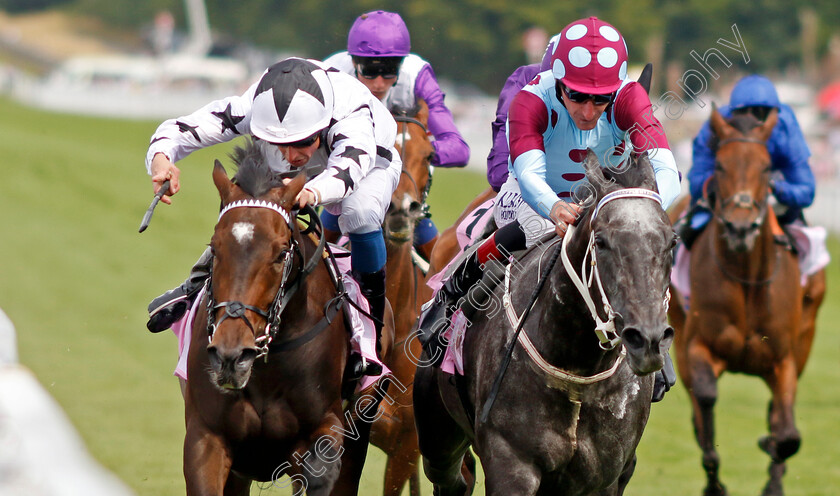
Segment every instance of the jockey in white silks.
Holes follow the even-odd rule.
[[[195,150],[250,134],[256,139],[272,169],[280,173],[304,167],[309,179],[298,197],[299,207],[322,205],[336,216],[340,230],[350,238],[352,272],[369,302],[378,337],[381,331],[385,302],[385,246],[381,226],[402,169],[401,159],[395,148],[396,125],[389,111],[359,81],[318,61],[290,57],[268,68],[259,80],[243,94],[213,101],[190,115],[164,121],[153,135],[146,159],[146,165],[157,192],[165,180],[171,180],[169,194],[179,191],[179,169],[173,164]],[[165,330],[181,317],[208,275],[211,253],[205,252],[186,281],[179,287],[155,299],[149,306],[150,319],[147,325],[153,333]],[[169,203],[168,195],[162,201]]]

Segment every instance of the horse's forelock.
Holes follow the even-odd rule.
[[[244,146],[236,146],[230,156],[238,168],[233,180],[243,191],[255,198],[261,197],[273,188],[282,186],[282,177],[269,167],[261,147],[257,141],[248,139]]]

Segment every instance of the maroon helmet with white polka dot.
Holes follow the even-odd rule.
[[[595,17],[573,21],[561,31],[559,42],[555,45],[551,60],[551,69],[555,78],[572,90],[592,94],[608,94],[618,89],[627,75],[627,51],[626,44],[621,34],[611,25]]]

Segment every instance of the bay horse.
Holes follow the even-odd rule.
[[[253,479],[305,489],[309,495],[356,494],[369,438],[370,424],[378,402],[359,394],[346,413],[342,406],[342,385],[349,344],[343,316],[344,289],[323,258],[325,241],[315,241],[301,230],[292,207],[307,178],[300,173],[286,185],[264,162],[258,147],[251,141],[246,149],[234,152],[240,167],[232,182],[217,159],[212,176],[223,206],[210,244],[214,257],[211,275],[192,329],[185,394],[186,434],[184,444],[184,472],[188,495],[247,495]],[[318,219],[313,210],[310,223]],[[292,480],[278,480],[287,474]]]
[[[728,120],[713,108],[710,123],[715,136],[716,162],[715,171],[706,189],[713,218],[694,243],[690,252],[690,293],[687,312],[675,301],[670,307],[669,314],[676,331],[675,346],[679,374],[691,397],[695,435],[702,452],[702,463],[707,479],[704,496],[724,496],[727,492],[719,477],[720,459],[715,447],[714,408],[717,398],[717,381],[724,371],[760,376],[773,394],[768,409],[769,435],[759,440],[759,447],[770,456],[769,477],[763,491],[764,496],[783,495],[782,478],[785,471],[785,460],[797,452],[802,441],[795,424],[794,407],[798,378],[804,369],[814,337],[816,314],[825,290],[825,271],[810,276],[807,286],[802,288],[797,255],[775,241],[773,225],[778,225],[768,201],[770,196],[771,162],[766,143],[777,121],[777,110],[773,110],[763,124],[751,115],[737,115]],[[672,288],[674,298],[679,301],[685,298]]]
[[[443,496],[471,494],[473,482],[462,476],[461,465],[470,444],[483,463],[487,495],[621,495],[635,467],[635,452],[649,415],[655,372],[660,369],[674,333],[666,318],[667,291],[675,236],[657,193],[654,173],[646,154],[636,158],[621,172],[603,169],[591,149],[583,162],[588,182],[581,185],[590,191],[581,220],[560,240],[552,234],[507,267],[503,281],[494,287],[484,286],[490,301],[475,313],[463,338],[463,376],[448,374],[435,367],[417,367],[414,386],[415,413],[425,473],[435,486],[435,494]],[[506,348],[513,353],[504,377],[498,374]],[[554,264],[557,256],[562,254],[563,264]]]
[[[383,226],[387,252],[387,278],[386,297],[394,306],[395,344],[388,365],[394,375],[386,400],[380,403],[380,417],[372,427],[371,442],[387,454],[383,494],[387,496],[398,496],[408,481],[411,496],[420,496],[419,451],[414,420],[412,400],[415,364],[420,355],[419,341],[408,339],[422,304],[431,297],[431,291],[424,282],[424,273],[412,253],[415,227],[425,215],[424,204],[430,181],[430,159],[434,150],[427,134],[428,110],[426,103],[421,100],[417,108],[394,116],[398,125],[396,148],[400,151],[403,167],[400,180],[392,198]]]

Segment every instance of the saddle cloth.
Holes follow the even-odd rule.
[[[381,376],[365,376],[359,381],[358,390],[364,389],[378,380],[383,376],[392,373],[378,358],[376,354],[376,335],[373,322],[356,309],[353,305],[345,304],[342,309],[349,315],[351,324],[351,352],[362,355],[366,360],[381,364],[383,372]],[[197,312],[207,310],[201,304],[204,294],[203,288],[195,300],[189,312],[173,325],[171,329],[178,339],[178,348],[179,356],[174,375],[187,381],[187,360],[193,322]],[[362,294],[359,285],[350,274],[350,257],[337,257],[336,261],[342,276],[348,297],[366,312],[370,312],[368,303]],[[341,248],[332,247],[333,253],[341,253]]]
[[[459,252],[443,269],[428,280],[427,285],[436,293],[446,281],[462,258],[466,249],[478,242],[487,224],[493,217],[493,212],[495,204],[495,197],[486,201],[474,209],[456,228],[456,234],[459,245]],[[463,362],[462,351],[463,341],[469,321],[460,308],[451,316],[451,326],[442,333],[449,343],[441,365],[441,370],[450,374],[463,375]]]
[[[792,237],[796,246],[801,276],[800,282],[804,287],[807,282],[808,277],[825,268],[831,259],[826,245],[827,231],[823,226],[807,226],[794,223],[785,227]],[[671,274],[671,282],[679,293],[683,301],[683,305],[687,310],[690,294],[690,276],[689,272],[690,262],[689,251],[681,243],[678,248]]]

